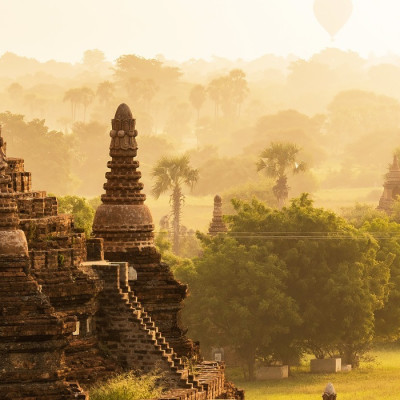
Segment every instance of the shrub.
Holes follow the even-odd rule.
[[[136,400],[156,398],[161,394],[162,388],[156,386],[158,378],[156,375],[143,375],[139,377],[131,372],[117,375],[105,382],[94,386],[90,391],[90,400]]]

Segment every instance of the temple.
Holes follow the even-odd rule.
[[[225,222],[223,221],[222,204],[222,200],[220,196],[216,195],[214,198],[214,204],[213,217],[208,230],[210,236],[214,236],[220,233],[226,233],[228,229],[227,228]]]
[[[186,286],[175,280],[168,266],[162,262],[154,244],[152,215],[146,205],[138,167],[135,122],[127,105],[121,103],[112,122],[109,170],[106,174],[105,193],[95,216],[92,238],[86,239],[84,233],[75,228],[72,216],[58,213],[57,198],[49,196],[43,191],[32,191],[31,174],[25,171],[23,159],[6,157],[4,139],[0,141],[0,352],[0,398],[16,400],[87,399],[90,386],[122,371],[131,370],[147,372],[157,368],[162,371],[166,390],[161,398],[191,400],[233,397],[242,398],[243,394],[225,383],[223,363],[201,361],[198,350],[185,335],[179,316],[187,290]],[[192,368],[188,369],[183,359],[191,360]]]
[[[389,168],[389,172],[385,175],[384,190],[379,202],[378,209],[384,211],[389,214],[392,212],[392,207],[395,201],[400,194],[400,167],[398,161],[397,155],[395,155],[392,163]]]

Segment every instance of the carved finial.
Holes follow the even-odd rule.
[[[133,119],[132,113],[128,105],[124,103],[123,103],[119,105],[116,111],[114,119],[124,120],[127,119]]]
[[[110,146],[110,150],[130,150],[137,151],[137,144],[135,138],[137,136],[137,132],[135,128],[135,119],[133,119],[131,110],[130,110],[129,106],[124,103],[119,105],[116,111],[114,119],[112,119],[112,129],[110,132],[111,142]]]

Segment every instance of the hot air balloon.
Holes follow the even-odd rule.
[[[333,41],[335,35],[346,23],[352,14],[353,8],[352,0],[315,0],[314,5],[314,13],[317,19],[320,24],[331,36]]]

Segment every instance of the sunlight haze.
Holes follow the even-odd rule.
[[[113,61],[121,54],[139,54],[144,57],[154,57],[160,53],[167,58],[182,61],[194,58],[210,58],[214,55],[231,59],[254,59],[269,53],[285,56],[292,54],[304,58],[331,46],[346,50],[356,51],[363,56],[373,55],[400,54],[399,44],[400,30],[400,4],[394,0],[354,0],[352,16],[332,41],[329,34],[318,24],[313,11],[313,0],[206,0],[202,1],[186,0],[117,0],[113,1],[99,0],[71,1],[57,0],[0,0],[0,54],[10,52],[44,61],[52,59],[59,61],[80,62],[84,51],[93,48],[102,50],[109,61]]]

